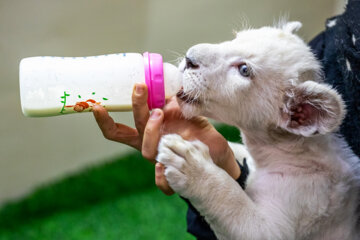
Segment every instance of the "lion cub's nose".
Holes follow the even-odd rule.
[[[185,58],[186,64],[186,69],[195,69],[199,68],[199,65],[194,62],[194,60],[188,57]]]

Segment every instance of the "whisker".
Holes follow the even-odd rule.
[[[180,62],[184,59],[185,55],[185,54],[177,52],[172,50],[168,50],[169,53],[170,51],[171,55],[172,55],[176,58],[168,61],[169,62],[173,64],[176,65],[180,64]]]

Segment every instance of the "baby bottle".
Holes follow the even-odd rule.
[[[175,95],[181,87],[181,77],[179,71],[175,66],[168,63],[163,63],[161,54],[149,53],[147,52],[142,55],[137,53],[124,53],[86,57],[32,57],[23,59],[20,63],[20,90],[22,111],[25,116],[32,117],[54,116],[72,113],[89,112],[95,104],[101,105],[109,111],[127,111],[131,110],[131,97],[134,84],[142,82],[146,83],[148,90],[148,105],[150,109],[163,107],[165,103],[165,99]]]

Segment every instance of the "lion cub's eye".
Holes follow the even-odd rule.
[[[250,77],[251,73],[250,69],[246,64],[242,64],[238,66],[239,71],[242,76],[246,77]]]

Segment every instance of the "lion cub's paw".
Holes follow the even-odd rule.
[[[174,191],[185,197],[189,197],[197,192],[199,185],[201,188],[201,181],[206,173],[206,171],[213,163],[210,156],[208,147],[200,141],[187,141],[177,134],[170,134],[162,137],[162,138],[159,144],[157,161],[165,165],[165,175],[169,184]]]

